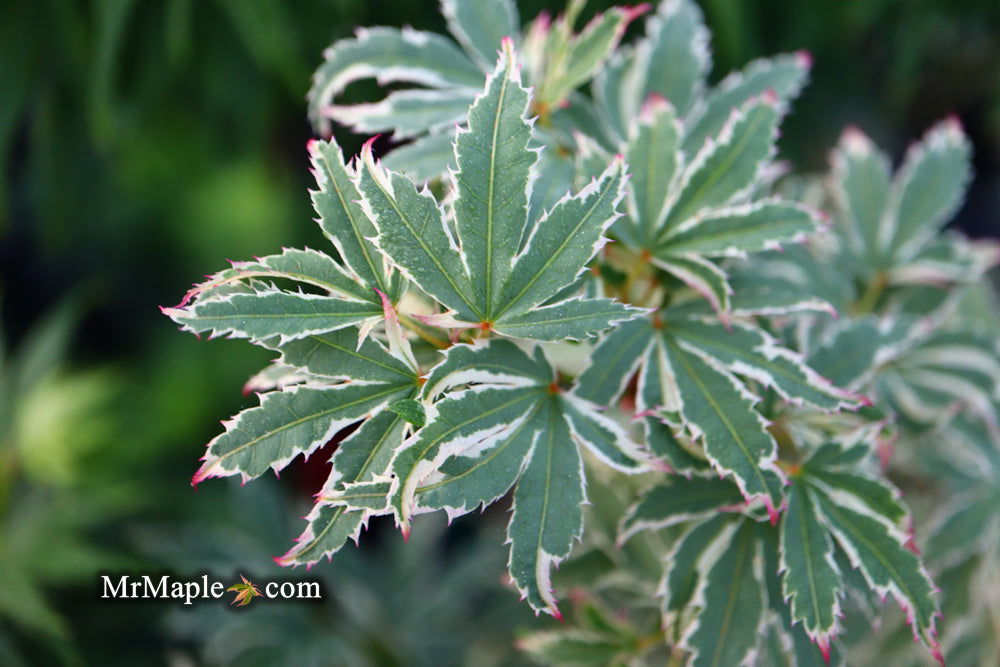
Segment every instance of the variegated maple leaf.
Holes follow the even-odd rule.
[[[780,345],[762,329],[743,322],[727,326],[708,318],[690,316],[680,308],[620,325],[595,347],[589,367],[577,378],[577,394],[600,405],[615,404],[637,371],[636,409],[643,422],[647,442],[652,452],[676,472],[688,475],[715,472],[730,477],[748,500],[761,497],[774,515],[782,504],[783,474],[774,464],[778,450],[765,418],[754,408],[760,399],[751,392],[752,382],[771,389],[784,399],[830,412],[858,404],[856,399],[818,375],[796,354]]]
[[[457,170],[450,173],[450,205],[444,209],[427,189],[420,191],[404,175],[391,171],[373,157],[370,141],[362,150],[356,183],[363,208],[376,227],[378,248],[404,276],[447,310],[423,320],[447,328],[473,328],[510,337],[547,341],[585,338],[643,311],[606,298],[559,297],[562,289],[574,283],[606,240],[604,232],[620,216],[619,205],[624,196],[627,176],[623,158],[619,155],[586,187],[575,194],[568,193],[536,220],[528,220],[528,200],[536,170],[537,149],[528,147],[533,123],[527,116],[531,95],[521,84],[512,41],[505,40],[501,57],[482,94],[468,110],[468,128],[458,133],[454,146]]]
[[[334,552],[357,534],[376,507],[336,505],[329,500],[393,474],[392,507],[407,531],[416,487],[465,446],[489,441],[524,416],[528,403],[476,416],[493,422],[458,437],[448,424],[455,400],[437,402],[428,389],[465,347],[454,347],[443,362],[433,367],[422,393],[417,389],[425,380],[400,321],[516,338],[549,341],[585,338],[645,311],[576,288],[587,264],[605,241],[603,234],[616,218],[628,176],[622,158],[615,159],[593,184],[555,204],[545,215],[528,222],[528,201],[538,150],[530,148],[529,93],[521,84],[512,41],[506,40],[495,70],[468,112],[468,127],[455,140],[456,165],[446,209],[404,177],[379,165],[367,144],[358,163],[346,164],[334,142],[311,143],[310,151],[319,189],[312,194],[322,229],[334,245],[341,261],[312,250],[286,250],[280,255],[238,264],[195,287],[178,307],[164,311],[187,329],[246,338],[281,354],[271,367],[247,384],[265,390],[259,407],[244,411],[226,424],[226,431],[211,442],[194,480],[239,474],[246,480],[287,467],[298,455],[308,456],[347,428],[360,423],[333,454],[331,474],[296,546],[276,561],[282,564],[310,564]],[[555,372],[549,368],[531,396],[562,415],[557,440],[579,427],[613,465],[641,470],[643,453],[615,424],[578,399],[540,399],[554,392]],[[538,551],[538,563],[565,556],[581,527],[571,520],[549,551]],[[445,311],[430,315],[402,312],[403,291],[411,301],[438,305]],[[545,584],[525,582],[536,608],[554,603]],[[475,506],[482,491],[466,488],[475,499],[456,499],[451,507]],[[517,347],[496,344],[492,349],[520,355]],[[299,285],[297,292],[281,288],[277,283]],[[468,396],[487,397],[476,387]],[[533,364],[545,363],[536,350]],[[582,478],[575,493],[582,499]]]
[[[808,644],[798,645],[803,635],[815,642],[828,662],[841,617],[841,602],[850,587],[861,585],[861,592],[892,596],[906,611],[915,636],[940,660],[936,631],[938,608],[932,583],[918,556],[909,547],[906,510],[899,502],[899,492],[861,464],[871,451],[868,446],[827,443],[816,449],[805,462],[791,469],[788,507],[777,529],[769,527],[742,507],[740,491],[728,481],[710,478],[677,478],[649,489],[622,519],[618,538],[625,541],[640,531],[681,525],[684,531],[674,545],[660,589],[663,600],[664,625],[693,656],[691,664],[744,664],[759,648],[763,628],[772,622],[787,641],[797,663],[808,663]],[[693,618],[686,611],[693,604],[698,610]]]
[[[419,181],[440,176],[453,161],[454,126],[465,123],[469,106],[477,96],[496,61],[496,54],[504,37],[519,45],[525,59],[527,80],[534,88],[533,104],[535,111],[546,116],[559,113],[576,89],[590,80],[617,46],[630,22],[648,10],[648,5],[613,8],[594,17],[578,34],[573,29],[587,0],[574,0],[554,22],[546,12],[538,16],[522,33],[518,11],[514,0],[442,0],[441,9],[453,38],[407,28],[376,27],[359,29],[354,38],[336,41],[324,52],[325,60],[317,70],[308,96],[310,117],[320,134],[330,135],[330,119],[362,133],[392,132],[396,139],[415,139],[388,156],[390,166]],[[399,83],[420,86],[391,91],[379,102],[354,105],[337,104],[336,99],[351,82],[375,77],[381,85]]]
[[[585,447],[602,462],[625,473],[649,471],[652,457],[617,422],[600,413],[593,404],[559,387],[555,371],[537,346],[530,356],[510,341],[494,340],[486,344],[453,346],[429,375],[421,393],[433,416],[428,425],[405,442],[390,466],[388,478],[345,486],[344,490],[323,495],[320,501],[352,510],[394,514],[406,534],[413,514],[444,509],[452,519],[497,501],[514,486],[513,514],[508,529],[511,577],[533,608],[559,616],[549,579],[551,567],[566,558],[583,530],[581,505],[587,501],[580,446]]]

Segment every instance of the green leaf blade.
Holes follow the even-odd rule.
[[[325,52],[325,62],[317,69],[308,96],[309,115],[314,125],[324,136],[329,135],[328,108],[334,99],[352,82],[366,78],[377,78],[382,85],[398,82],[412,83],[438,88],[480,88],[483,74],[468,57],[448,39],[436,34],[404,28],[376,27],[358,30],[356,37],[337,42]]]
[[[589,365],[578,377],[573,392],[582,398],[602,406],[609,406],[621,396],[629,380],[635,373],[652,342],[655,331],[648,319],[638,318],[620,324],[606,334],[592,352]]]
[[[550,572],[552,567],[568,556],[574,543],[582,535],[583,523],[582,506],[585,501],[583,462],[564,421],[560,418],[556,406],[550,404],[545,415],[546,427],[535,444],[529,461],[515,490],[512,516],[508,528],[510,547],[509,570],[514,583],[533,609],[561,617],[551,586]]]
[[[465,390],[436,403],[436,415],[399,450],[393,460],[391,470],[396,478],[390,500],[392,510],[404,534],[408,534],[410,522],[414,508],[416,490],[426,477],[437,470],[445,460],[469,447],[492,440],[515,428],[524,419],[542,392],[538,387],[501,388],[488,386],[484,388]]]
[[[851,394],[838,389],[823,379],[792,352],[782,347],[761,329],[745,324],[733,324],[727,328],[722,325],[683,317],[667,318],[665,322],[668,333],[695,353],[714,360],[734,372],[742,374],[773,388],[784,398],[799,403],[806,403],[830,412],[857,404]]]
[[[525,313],[503,316],[495,322],[494,329],[498,334],[519,338],[544,341],[581,340],[591,337],[618,324],[646,313],[645,309],[636,308],[613,299],[599,298],[588,299],[574,298],[546,306],[536,307]]]
[[[699,593],[703,605],[696,622],[683,637],[683,645],[694,653],[690,663],[694,667],[733,665],[743,664],[755,649],[765,619],[760,567],[760,556],[752,522],[746,521],[736,531],[730,544],[707,573]]]
[[[537,406],[532,408],[527,417],[507,433],[496,438],[480,452],[464,452],[448,459],[441,465],[440,470],[444,475],[442,479],[425,483],[416,490],[417,507],[429,509],[445,509],[450,519],[491,504],[507,493],[519,478],[528,460],[528,455],[537,439],[537,435],[546,428],[545,409]]]
[[[625,193],[625,167],[622,158],[616,158],[601,177],[572,197],[564,197],[536,224],[523,250],[515,258],[513,268],[501,292],[501,309],[495,314],[498,321],[503,315],[512,316],[525,313],[576,279],[604,242],[604,232],[619,215],[618,206]]]
[[[468,111],[468,130],[459,130],[455,146],[457,171],[454,175],[456,198],[454,206],[457,230],[468,267],[475,267],[481,278],[473,283],[476,303],[481,306],[484,320],[492,320],[500,290],[511,269],[512,261],[524,232],[527,220],[530,173],[538,154],[528,148],[532,125],[526,116],[530,94],[522,86],[511,40],[506,40],[499,60],[482,93]]]
[[[911,149],[893,185],[891,205],[894,209],[895,226],[891,240],[894,256],[907,259],[918,249],[951,217],[963,200],[971,175],[971,146],[956,118],[951,118],[930,129],[922,141]]]
[[[708,140],[686,168],[659,237],[664,238],[681,223],[708,209],[725,205],[755,185],[758,179],[760,170],[773,154],[780,114],[778,103],[774,98],[766,96],[752,101],[734,111],[716,139]]]
[[[831,637],[838,631],[839,599],[843,585],[834,556],[833,545],[825,528],[820,522],[815,505],[805,483],[793,483],[781,527],[780,543],[783,597],[790,600],[793,622],[801,622],[810,638],[816,640],[823,654],[828,654]]]
[[[918,557],[905,547],[902,535],[893,533],[885,523],[840,504],[825,495],[817,494],[819,507],[826,522],[837,541],[847,554],[853,567],[860,569],[869,587],[881,594],[891,593],[906,611],[915,636],[938,658],[940,649],[936,636],[936,619],[938,611],[933,585]]]
[[[256,343],[276,338],[282,341],[293,340],[357,325],[369,320],[381,318],[382,308],[373,303],[349,301],[338,298],[274,290],[264,292],[240,293],[198,302],[184,308],[166,308],[161,310],[184,329],[196,333],[209,332],[211,336],[226,335],[231,338],[246,338]]]
[[[516,40],[520,33],[520,20],[516,4],[511,0],[478,0],[474,2],[464,2],[460,0],[444,0],[441,4],[442,12],[447,20],[449,29],[469,56],[486,71],[493,66],[496,59],[496,53],[501,47],[501,41],[505,36]]]
[[[631,76],[642,81],[637,87],[640,92],[637,102],[642,102],[653,96],[659,96],[670,101],[681,115],[685,114],[702,93],[705,78],[711,67],[711,54],[708,48],[709,35],[701,11],[695,2],[687,0],[661,2],[657,13],[648,20],[646,26],[646,37],[638,44],[633,67],[635,71]]]
[[[806,81],[811,64],[811,58],[807,52],[781,55],[768,59],[759,59],[752,62],[741,71],[732,73],[710,91],[703,104],[694,110],[687,116],[684,149],[691,156],[697,152],[708,137],[714,136],[723,128],[731,112],[756,96],[773,93],[781,110],[787,105],[787,101],[795,98]]]
[[[753,409],[754,401],[743,392],[732,378],[714,368],[696,356],[684,351],[677,343],[667,340],[666,344],[671,365],[682,401],[682,411],[687,427],[696,429],[704,441],[705,453],[716,469],[732,477],[747,499],[762,497],[773,513],[781,504],[780,490],[776,490],[774,480],[782,478],[774,465],[777,444],[764,427],[763,418]]]
[[[882,238],[882,226],[888,223],[885,213],[890,191],[891,169],[888,157],[878,149],[871,140],[857,129],[849,128],[843,134],[833,154],[833,192],[839,206],[845,215],[850,234],[855,238],[864,254],[872,261],[880,262],[883,256]]]
[[[616,224],[616,231],[625,225],[631,227],[627,237],[644,241],[646,245],[651,245],[654,234],[666,212],[667,197],[675,177],[681,166],[683,158],[679,151],[682,128],[673,107],[665,99],[653,99],[646,104],[630,135],[625,153],[631,172],[631,179],[628,200],[629,215]]]
[[[455,312],[457,319],[477,323],[483,317],[472,296],[472,286],[468,270],[454,241],[449,232],[437,203],[429,191],[418,192],[412,182],[397,173],[386,170],[373,159],[370,142],[363,147],[358,183],[366,212],[378,229],[378,246],[404,274],[424,291]]]
[[[346,328],[338,331],[311,336],[300,340],[291,341],[275,347],[282,355],[282,362],[289,366],[304,369],[310,373],[327,378],[389,383],[416,382],[415,373],[401,361],[392,356],[383,345],[369,336],[358,346],[359,330],[351,328]]]
[[[396,448],[401,444],[405,423],[401,416],[383,412],[366,421],[356,432],[340,443],[331,461],[331,472],[321,491],[321,496],[332,493],[347,484],[365,481],[384,472]],[[366,513],[318,501],[306,517],[306,528],[290,550],[274,560],[281,566],[316,564],[324,556],[331,557],[351,539],[357,541]]]
[[[336,432],[378,410],[396,398],[402,397],[409,390],[403,385],[350,383],[322,389],[297,387],[284,391],[270,392],[262,396],[260,406],[243,411],[225,425],[227,430],[209,443],[204,461],[191,482],[196,484],[207,478],[240,474],[246,480],[258,477],[270,468],[278,472],[299,455],[308,456],[331,439]]]
[[[657,251],[668,254],[691,253],[716,257],[744,257],[749,253],[779,248],[782,243],[800,242],[817,229],[819,221],[812,211],[803,206],[771,199],[712,211],[688,225],[681,226],[665,239]]]
[[[725,508],[740,507],[744,506],[744,499],[737,486],[726,480],[714,478],[693,477],[689,479],[675,477],[653,487],[644,492],[637,503],[630,507],[620,522],[617,540],[620,545],[636,533],[646,530],[657,530],[682,523],[712,517]]]

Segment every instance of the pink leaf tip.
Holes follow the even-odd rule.
[[[371,154],[373,145],[381,136],[381,134],[375,134],[368,139],[363,143],[362,150],[362,154],[366,153]]]
[[[828,638],[824,637],[817,637],[817,645],[822,655],[825,664],[830,665],[830,660],[831,646]]]
[[[631,6],[626,6],[621,8],[623,12],[625,20],[622,27],[622,31],[633,21],[652,9],[652,5],[649,3],[642,3],[642,4]]]
[[[810,51],[803,49],[795,52],[794,56],[798,64],[805,69],[811,69],[814,62],[813,56]]]

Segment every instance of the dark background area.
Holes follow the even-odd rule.
[[[210,482],[193,494],[187,481],[220,419],[253,402],[239,393],[245,378],[270,359],[266,352],[238,342],[198,342],[160,315],[156,306],[175,304],[190,283],[234,260],[275,252],[282,246],[326,247],[310,210],[305,142],[311,135],[303,99],[323,48],[360,25],[392,24],[441,31],[445,26],[433,0],[311,0],[93,0],[12,0],[0,9],[0,326],[7,353],[0,375],[9,387],[0,396],[0,597],[0,656],[25,655],[29,665],[51,660],[133,664],[161,663],[191,652],[210,662],[227,663],[227,646],[260,639],[251,616],[206,610],[179,616],[156,605],[115,606],[96,601],[96,570],[168,566],[185,573],[240,564],[266,576],[285,575],[269,563],[302,528],[297,518],[322,479],[322,470],[296,465],[280,486],[261,481],[233,495],[225,482]],[[955,113],[974,142],[976,181],[955,224],[974,237],[997,236],[1000,210],[1000,4],[992,0],[769,0],[703,0],[714,52],[713,80],[759,56],[804,48],[814,56],[813,77],[783,127],[782,156],[803,171],[825,171],[828,153],[846,124],[858,125],[899,160],[908,145],[936,120]],[[415,614],[394,588],[381,596],[342,578],[379,579],[378,567],[397,568],[399,588],[416,575],[391,534],[340,565],[320,567],[330,586],[357,587],[351,595],[374,595],[370,614],[330,605],[319,612],[286,607],[280,619],[258,623],[289,624],[289,635],[321,650],[355,650],[373,664],[408,664],[427,637],[378,638],[393,613]],[[510,626],[528,619],[496,581],[501,566],[469,574],[466,599],[496,610],[494,664],[502,664]],[[482,552],[502,564],[499,528],[459,529],[445,541],[426,542],[422,559],[442,561],[442,571]],[[456,650],[467,651],[485,635],[483,626],[452,630]],[[522,21],[561,6],[557,2],[521,1]],[[357,149],[362,138],[337,132],[346,149]],[[442,628],[464,607],[442,608]],[[360,84],[349,91],[360,99],[373,89]],[[14,368],[23,368],[24,383],[11,382]],[[588,14],[611,3],[589,2]]]

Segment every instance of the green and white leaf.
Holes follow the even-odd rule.
[[[352,128],[355,133],[364,134],[391,132],[394,139],[405,139],[444,130],[464,121],[475,96],[474,89],[405,89],[391,92],[380,102],[331,107],[326,112],[327,116],[338,123]]]
[[[802,52],[752,61],[742,71],[729,74],[686,116],[684,151],[692,155],[700,149],[707,138],[714,136],[722,129],[733,110],[739,108],[752,98],[763,95],[774,96],[779,111],[783,112],[788,102],[796,97],[806,81],[812,58],[806,53]]]
[[[645,37],[636,45],[633,63],[626,82],[626,90],[638,92],[631,96],[635,105],[656,96],[670,101],[682,117],[702,95],[706,77],[711,68],[711,54],[708,48],[709,35],[701,11],[696,3],[689,0],[665,0],[659,4],[657,13],[647,20]]]
[[[674,477],[645,491],[637,503],[631,506],[620,521],[617,540],[620,545],[642,530],[658,530],[670,526],[711,517],[728,508],[738,507],[743,508],[744,500],[738,487],[725,479],[696,477],[689,479]]]
[[[792,623],[801,623],[811,639],[815,640],[825,655],[829,653],[830,640],[838,631],[838,621],[843,583],[834,555],[834,548],[829,533],[820,521],[815,501],[806,485],[793,482],[792,489],[788,496],[788,507],[781,522],[780,566],[782,573],[782,596],[790,602]]]
[[[778,124],[781,116],[778,100],[766,96],[752,101],[732,111],[718,135],[708,139],[686,167],[676,189],[668,203],[669,211],[659,233],[662,240],[683,222],[708,209],[723,206],[749,193],[758,181],[763,167],[773,156]]]
[[[376,27],[359,29],[353,38],[338,41],[324,52],[324,62],[316,71],[308,97],[310,118],[320,134],[329,135],[330,107],[335,107],[333,101],[350,83],[367,78],[376,78],[381,86],[400,82],[417,84],[435,88],[479,89],[482,85],[483,73],[453,42],[437,34],[405,28]]]
[[[665,320],[666,330],[688,350],[710,361],[721,364],[731,371],[750,378],[776,390],[783,398],[798,404],[807,403],[823,410],[834,411],[859,405],[854,395],[838,389],[806,365],[800,356],[785,348],[760,328],[742,323],[733,323],[727,328],[720,324],[688,318],[669,318]]]
[[[478,0],[471,2],[460,0],[442,0],[441,9],[447,21],[449,30],[466,52],[486,71],[495,63],[497,51],[501,49],[501,41],[505,36],[516,40],[520,33],[520,20],[516,4],[511,0]]]
[[[893,531],[882,522],[865,514],[835,503],[827,497],[821,497],[820,506],[827,523],[839,543],[849,556],[852,566],[860,569],[870,587],[881,594],[890,593],[906,611],[916,637],[933,652],[937,651],[936,628],[937,607],[930,578],[917,556],[905,547],[905,536]]]
[[[480,307],[483,320],[491,322],[500,305],[500,291],[512,269],[512,262],[525,231],[533,167],[537,159],[537,151],[528,149],[533,123],[526,118],[530,93],[521,85],[519,68],[515,60],[512,42],[508,39],[504,43],[499,61],[483,92],[468,111],[468,130],[459,130],[455,146],[457,170],[453,175],[455,225],[466,265],[477,269],[482,279],[473,283],[474,300]]]
[[[514,486],[529,460],[532,449],[546,425],[543,419],[548,415],[545,406],[540,403],[533,408],[519,424],[476,451],[467,451],[449,458],[440,466],[439,473],[428,477],[416,490],[417,511],[443,509],[451,519],[489,505],[502,497]]]
[[[444,215],[433,195],[427,190],[418,192],[413,183],[400,174],[387,170],[373,159],[370,142],[363,148],[358,173],[358,188],[362,195],[362,206],[378,231],[377,246],[407,278],[452,311],[459,320],[473,322],[481,320],[483,315],[475,304],[469,270],[445,221]]]
[[[637,123],[633,124],[625,152],[626,158],[630,166],[631,178],[627,204],[628,215],[615,224],[614,232],[633,247],[647,247],[653,244],[654,231],[658,228],[667,212],[667,197],[683,165],[683,156],[678,149],[683,131],[673,107],[666,100],[655,98],[646,103]]]
[[[415,384],[416,380],[415,373],[400,360],[390,354],[380,342],[370,336],[359,343],[359,331],[355,328],[345,328],[338,331],[315,335],[274,346],[270,340],[267,345],[281,353],[280,363],[303,370],[314,376],[319,376],[327,380],[359,381],[398,384],[409,382]]]
[[[714,257],[733,257],[746,258],[748,253],[777,249],[783,243],[800,242],[817,229],[819,221],[814,212],[801,205],[766,199],[751,203],[711,211],[702,216],[682,224],[666,237],[658,249],[657,253],[674,254],[694,253]]]
[[[382,307],[370,302],[349,301],[339,298],[270,289],[251,293],[237,293],[222,297],[198,301],[184,308],[162,308],[162,312],[181,325],[182,330],[198,333],[209,332],[211,336],[227,335],[231,338],[245,338],[258,343],[275,338],[283,342],[380,320],[382,316]]]
[[[533,78],[537,86],[536,98],[548,108],[556,107],[578,87],[591,79],[611,54],[624,34],[629,23],[637,16],[643,12],[645,8],[614,7],[593,17],[579,34],[572,34],[572,26],[582,6],[583,2],[573,2],[550,29],[538,19],[525,40],[525,51],[533,57],[532,69],[536,74]]]
[[[612,299],[602,298],[574,298],[545,306],[538,306],[525,313],[501,318],[493,328],[498,334],[512,337],[546,341],[573,340],[582,340],[643,314],[648,313],[647,309],[633,307]]]
[[[244,410],[225,424],[227,430],[209,443],[204,462],[191,481],[196,484],[207,478],[241,475],[245,481],[260,476],[269,468],[279,472],[300,454],[306,457],[329,441],[338,431],[380,410],[387,404],[406,395],[412,385],[352,382],[327,388],[294,387],[261,395],[261,406]]]
[[[565,196],[536,223],[524,247],[514,259],[513,267],[500,292],[500,307],[495,314],[495,323],[499,326],[504,320],[527,312],[576,279],[605,242],[604,232],[620,216],[619,205],[625,194],[626,173],[623,160],[616,158],[603,174],[574,196]]]
[[[398,299],[400,289],[399,280],[383,257],[379,255],[369,239],[375,236],[376,229],[364,213],[359,202],[361,196],[356,185],[357,173],[346,166],[341,149],[334,140],[309,142],[310,159],[318,188],[310,193],[313,205],[319,216],[318,222],[325,235],[333,244],[342,260],[357,279],[371,291],[375,288],[380,289],[394,300]]]
[[[275,279],[286,280],[326,291],[331,295],[348,300],[376,302],[377,296],[374,291],[367,288],[332,258],[324,253],[309,249],[296,249],[284,248],[281,254],[267,256],[253,261],[232,262],[232,268],[216,273],[187,292],[179,307],[186,305],[193,299],[210,298],[219,294],[219,289],[229,285],[263,279]]]
[[[733,515],[718,514],[706,520],[693,524],[677,541],[666,556],[664,574],[657,593],[662,597],[663,626],[668,630],[668,636],[680,642],[685,626],[685,611],[693,604],[704,577],[729,542],[739,522]]]
[[[357,431],[340,443],[332,458],[330,474],[319,495],[328,496],[349,484],[368,481],[384,472],[396,448],[401,444],[406,424],[401,416],[385,411],[366,421]],[[356,542],[368,515],[363,511],[351,511],[342,506],[336,506],[319,500],[306,517],[307,527],[296,541],[295,546],[282,556],[275,559],[277,563],[284,566],[316,563],[324,556],[331,558],[350,538]]]
[[[727,321],[731,310],[731,299],[733,292],[726,274],[717,264],[696,254],[688,253],[684,255],[674,255],[654,256],[652,261],[660,268],[676,277],[707,300],[712,309],[723,321]]]
[[[569,428],[551,403],[545,415],[546,427],[540,433],[514,493],[513,510],[507,533],[510,549],[509,570],[514,584],[536,612],[541,611],[560,616],[551,584],[551,569],[567,557],[583,531],[582,505],[586,502],[585,483],[582,457],[571,437]]]
[[[858,253],[879,265],[885,254],[880,239],[885,234],[879,230],[888,223],[886,211],[891,181],[891,166],[888,158],[865,134],[852,127],[844,131],[837,146],[832,155],[833,176],[832,185],[833,194],[844,216],[849,237],[854,241]]]
[[[635,319],[621,324],[606,334],[592,352],[589,365],[577,378],[574,393],[580,397],[602,406],[610,406],[622,395],[629,381],[638,369],[653,341],[653,331],[648,321],[641,319]],[[659,407],[662,403],[658,399],[652,403],[651,407]]]
[[[943,121],[930,129],[921,142],[911,148],[893,184],[888,205],[893,214],[892,218],[893,226],[884,228],[896,259],[909,259],[951,217],[963,200],[971,175],[971,146],[956,118]]]
[[[763,498],[770,512],[776,512],[782,501],[782,475],[774,464],[777,452],[774,439],[766,429],[766,422],[753,407],[756,401],[733,377],[707,363],[698,356],[685,351],[676,342],[666,341],[666,347],[681,403],[685,425],[704,445],[705,454],[715,469],[729,477],[738,485],[746,499]]]
[[[454,169],[453,133],[443,133],[441,134],[431,134],[418,138],[411,142],[393,149],[383,160],[383,164],[389,169],[403,174],[419,184],[436,178],[448,169]]]
[[[537,387],[505,387],[482,385],[446,397],[431,407],[429,423],[404,444],[393,459],[391,471],[394,476],[390,500],[392,510],[404,534],[408,532],[418,486],[448,458],[476,446],[486,446],[518,426],[541,396],[542,390]]]
[[[682,639],[681,645],[693,653],[689,664],[693,666],[744,665],[752,662],[767,616],[765,612],[766,599],[763,589],[763,566],[755,523],[745,519],[737,528],[730,542],[702,579],[692,602],[702,608],[695,621],[689,626]]]

